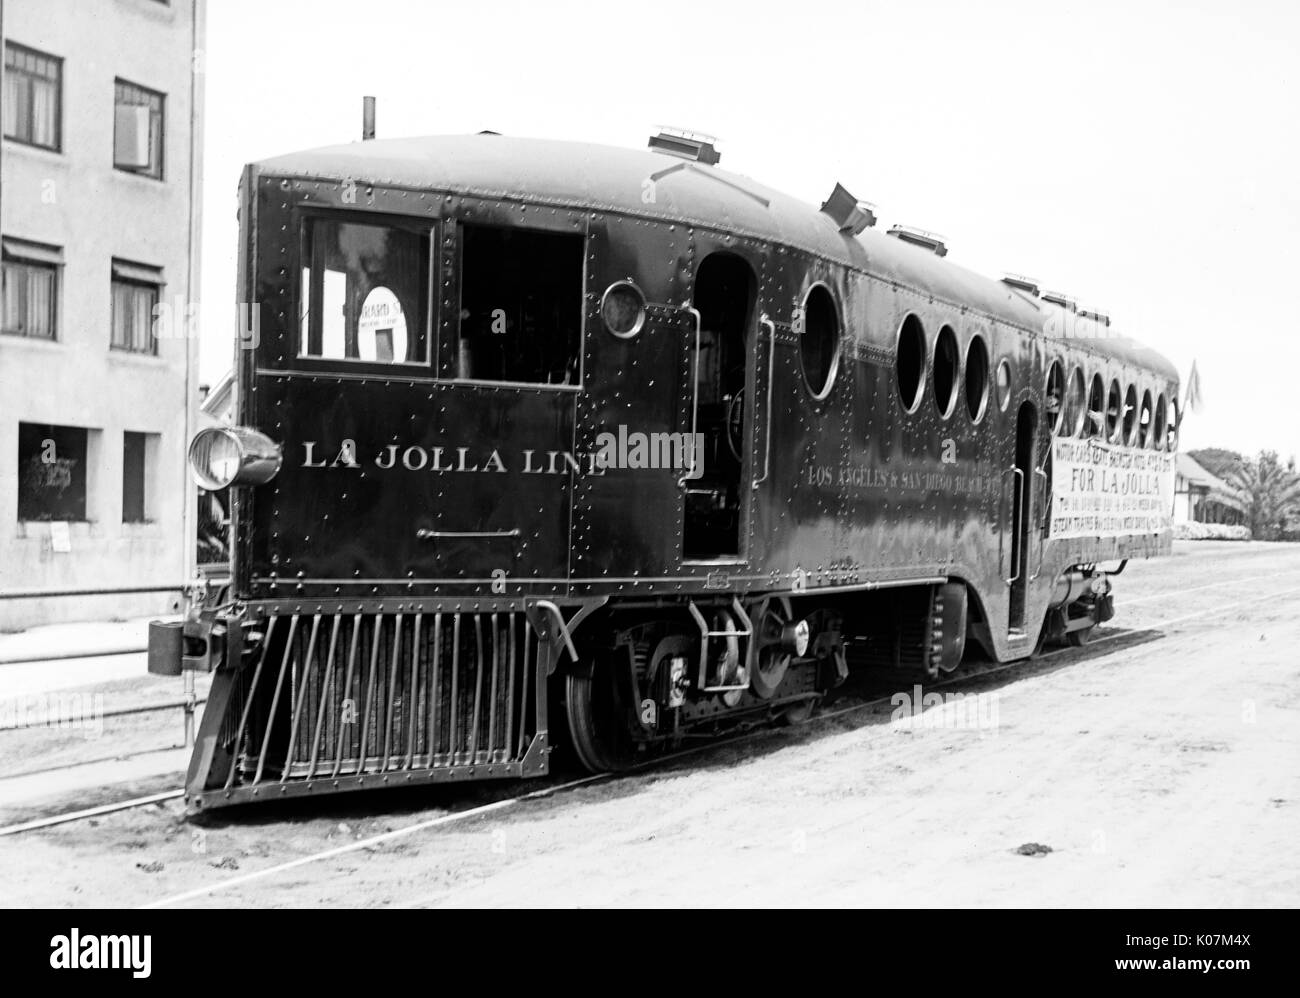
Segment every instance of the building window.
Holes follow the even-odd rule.
[[[163,175],[164,111],[164,95],[119,79],[115,82],[114,166],[118,169],[160,179]]]
[[[159,435],[127,431],[124,434],[123,461],[123,486],[122,519],[124,523],[149,523],[152,518],[149,475],[153,463],[152,456],[156,451]]]
[[[4,56],[3,118],[5,138],[56,151],[61,151],[62,59],[7,41]]]
[[[1065,396],[1065,381],[1064,368],[1059,360],[1054,360],[1049,369],[1045,389],[1045,416],[1050,427],[1051,434],[1055,435],[1064,424]]]
[[[825,285],[815,283],[806,294],[801,312],[801,319],[796,325],[796,332],[799,337],[799,349],[801,368],[807,389],[816,401],[826,398],[835,380],[839,361],[840,335],[840,322],[835,300]]]
[[[976,424],[983,418],[988,401],[988,386],[989,360],[987,350],[981,337],[975,335],[972,339],[968,348],[965,370],[965,386],[967,407],[971,420]]]
[[[430,234],[424,223],[405,226],[316,219],[308,221],[300,290],[300,356],[388,364],[428,364]]]
[[[114,259],[112,266],[112,318],[111,347],[116,350],[153,355],[157,355],[157,341],[153,327],[154,311],[159,302],[163,271],[157,268]]]
[[[915,314],[907,314],[900,329],[896,350],[896,378],[902,404],[906,412],[913,413],[919,404],[923,389],[923,381],[926,365],[926,351],[924,330],[921,322]]]
[[[1000,410],[1005,411],[1008,407],[1011,398],[1012,382],[1011,371],[1009,363],[1006,359],[1001,359],[998,364],[996,374],[996,381],[997,403]]]
[[[1117,379],[1112,379],[1109,389],[1105,421],[1105,439],[1110,442],[1119,442],[1119,431],[1124,408],[1120,384]]]
[[[1135,431],[1137,424],[1137,396],[1135,386],[1131,384],[1127,387],[1124,404],[1124,411],[1122,421],[1122,434],[1120,442],[1127,446],[1132,446],[1134,442]]]
[[[85,521],[87,504],[87,451],[88,431],[82,428],[37,424],[19,423],[18,448],[18,520],[23,521]]]
[[[58,281],[62,260],[61,250],[55,247],[5,237],[0,243],[0,295],[2,302],[0,309],[0,333],[44,339],[55,339],[57,327],[57,301]]]
[[[466,224],[462,227],[460,322],[455,371],[459,379],[578,387],[579,383],[583,311],[583,238],[580,234]]]
[[[1086,393],[1083,373],[1081,367],[1074,367],[1071,373],[1068,390],[1065,401],[1064,411],[1059,430],[1061,436],[1070,437],[1078,436],[1083,427],[1086,416]]]
[[[935,403],[941,417],[945,419],[951,415],[956,406],[960,364],[960,352],[955,333],[951,326],[944,325],[941,329],[936,341],[932,369]]]

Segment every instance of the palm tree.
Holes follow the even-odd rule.
[[[1258,540],[1277,540],[1288,527],[1300,522],[1300,477],[1293,457],[1284,467],[1275,451],[1262,451],[1255,460],[1247,461],[1242,467],[1231,473],[1228,480],[1239,492],[1252,536]]]

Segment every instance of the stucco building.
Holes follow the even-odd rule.
[[[184,320],[197,296],[201,159],[203,0],[0,0],[3,59],[0,177],[3,300],[0,304],[0,593],[132,589],[179,584],[192,573],[194,495],[183,459],[197,401],[197,340]],[[46,622],[155,613],[175,603],[175,592],[117,593],[0,600],[0,629]]]

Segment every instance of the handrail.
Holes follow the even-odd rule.
[[[416,531],[417,539],[423,540],[446,539],[475,539],[505,537],[519,537],[521,532],[518,528],[502,531],[455,531],[421,528]]]
[[[1028,581],[1033,581],[1040,577],[1045,556],[1046,534],[1048,527],[1048,519],[1046,512],[1049,508],[1048,503],[1050,498],[1048,492],[1050,488],[1050,479],[1043,467],[1039,466],[1034,469],[1035,475],[1042,477],[1044,486],[1043,499],[1045,514],[1043,524],[1034,532],[1038,535],[1039,543],[1039,555],[1036,568]]]
[[[764,394],[766,422],[764,452],[763,475],[753,481],[752,488],[756,489],[769,477],[770,468],[771,432],[773,400],[773,388],[776,324],[764,313],[760,318],[760,324],[769,327],[769,352],[768,376]],[[757,391],[754,398],[757,399]]]
[[[1020,517],[1015,517],[1016,501],[1016,493],[1013,493],[1011,508],[1013,517],[1012,528],[1012,540],[1011,549],[1014,573],[1008,578],[1004,578],[1004,583],[1009,586],[1013,585],[1020,579],[1022,572],[1020,565],[1021,557],[1025,553],[1017,549],[1023,548],[1023,524],[1026,520],[1026,512],[1023,492],[1024,470],[1016,466],[1011,466],[1007,469],[1018,482],[1016,486],[1020,491]]]
[[[695,321],[694,350],[692,372],[692,402],[691,435],[693,458],[693,466],[687,474],[678,479],[679,487],[686,488],[686,481],[694,479],[702,455],[694,453],[696,449],[694,445],[697,439],[699,388],[698,378],[701,343],[701,334],[702,318],[700,312],[689,304],[683,303],[681,308],[692,315]]]
[[[32,599],[141,594],[160,592],[181,592],[200,581],[212,586],[213,580],[209,579],[201,580],[192,579],[185,582],[152,586],[138,586],[68,589],[61,590],[45,589],[10,590],[0,592],[0,600],[15,599]]]
[[[550,600],[538,600],[533,605],[552,614],[556,621],[565,645],[575,664],[579,662],[579,657],[574,644],[567,624],[558,606]]]

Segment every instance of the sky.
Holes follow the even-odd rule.
[[[1185,378],[1196,361],[1204,404],[1184,421],[1181,449],[1218,445],[1249,453],[1265,448],[1300,457],[1300,319],[1293,299],[1300,274],[1300,4],[1282,1],[1085,3],[810,0],[787,2],[426,2],[417,0],[207,0],[202,293],[205,318],[235,304],[236,187],[243,164],[272,155],[360,139],[362,95],[376,96],[378,138],[491,131],[639,148],[661,124],[717,135],[722,166],[818,206],[837,181],[876,207],[882,228],[901,222],[944,234],[952,261],[992,277],[1020,272],[1112,315],[1113,328],[1164,352]],[[205,323],[200,376],[213,383],[231,366],[230,324]]]

